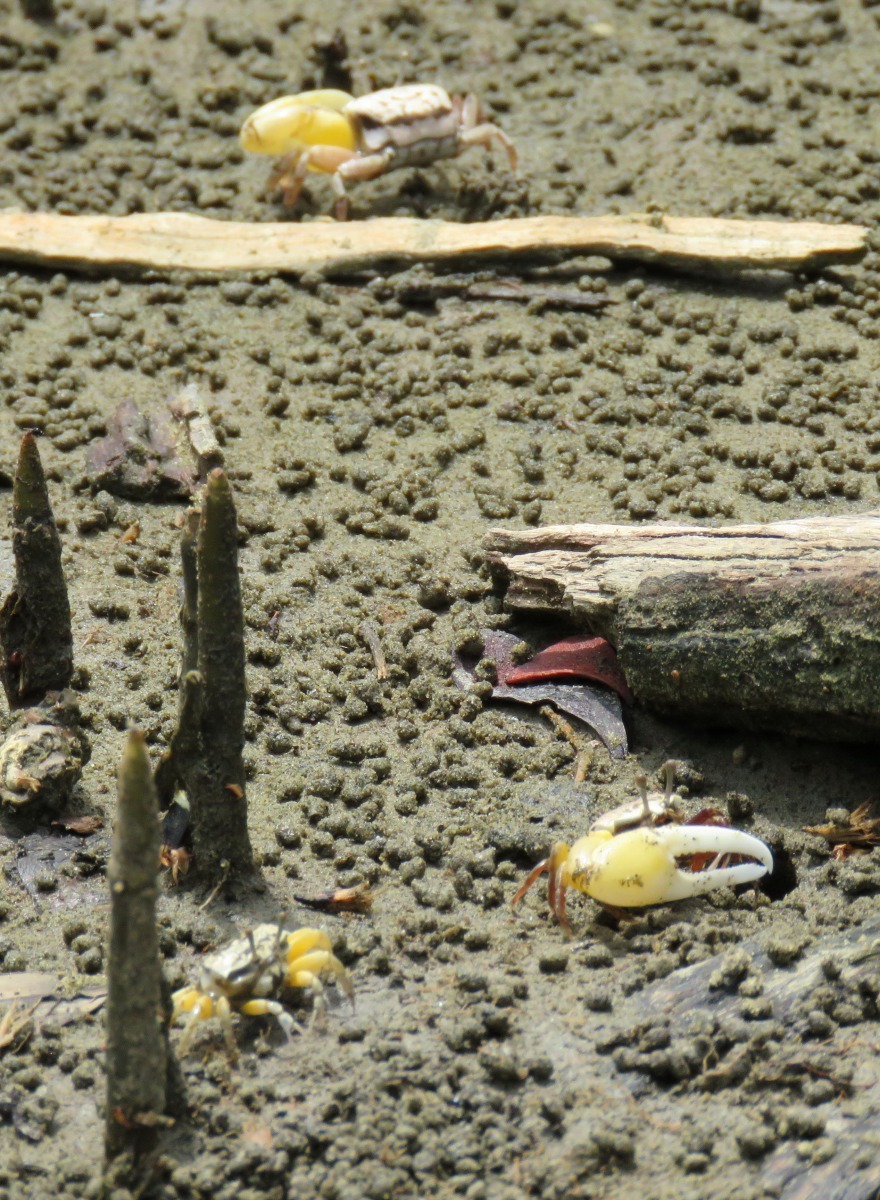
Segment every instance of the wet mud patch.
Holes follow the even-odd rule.
[[[0,574],[11,579],[10,470],[20,432],[37,428],[71,588],[76,691],[93,749],[80,783],[82,808],[112,824],[116,774],[128,723],[142,727],[157,759],[177,717],[180,504],[137,502],[93,486],[87,464],[123,401],[156,418],[185,384],[198,384],[237,496],[249,685],[245,753],[252,838],[268,890],[215,901],[167,882],[160,901],[160,945],[171,986],[193,981],[201,955],[259,921],[316,922],[292,897],[368,882],[376,893],[371,913],[320,917],[355,984],[356,1010],[332,1005],[326,1025],[284,1045],[268,1022],[242,1018],[237,1066],[208,1027],[183,1062],[190,1113],[169,1135],[147,1194],[166,1200],[444,1195],[499,1200],[651,1196],[727,1200],[869,1194],[876,1185],[876,994],[871,958],[853,966],[845,949],[875,927],[880,876],[875,851],[838,862],[826,840],[802,830],[877,797],[874,751],[669,724],[636,710],[630,758],[617,765],[597,749],[583,783],[573,783],[576,750],[551,727],[454,687],[450,657],[486,628],[519,631],[495,591],[479,550],[486,528],[572,521],[759,520],[876,508],[880,423],[876,411],[880,262],[874,248],[862,264],[812,277],[692,278],[589,258],[525,276],[529,302],[504,297],[509,271],[475,273],[467,286],[417,270],[363,280],[85,276],[7,268],[0,279]],[[524,157],[518,182],[475,155],[352,188],[354,211],[468,220],[536,212],[644,211],[877,222],[880,180],[875,144],[877,18],[861,4],[610,2],[589,13],[552,4],[327,4],[99,4],[56,0],[56,24],[26,21],[18,4],[1,0],[0,204],[72,213],[174,209],[259,222],[281,215],[263,196],[266,164],[242,157],[235,134],[247,112],[285,90],[321,84],[336,28],[343,34],[357,91],[417,78],[477,90]],[[587,899],[570,906],[577,937],[566,940],[537,891],[512,915],[508,903],[531,864],[634,792],[669,757],[692,764],[692,792],[788,857],[796,886],[780,898],[717,894],[612,926]],[[81,1199],[100,1192],[104,1028],[100,1011],[61,1021],[40,1005],[30,1035],[0,1050],[0,1197]],[[17,872],[22,839],[0,840],[0,970],[52,973],[66,1003],[103,980],[108,913],[100,871],[34,895]],[[805,979],[785,1013],[773,1009],[773,981]],[[313,181],[301,219],[327,211],[326,181]],[[363,623],[376,627],[388,670],[380,679]],[[659,1008],[685,985],[694,988],[687,1013]]]

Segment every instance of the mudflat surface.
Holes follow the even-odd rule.
[[[183,1063],[190,1115],[167,1134],[145,1195],[164,1199],[409,1197],[741,1200],[872,1197],[880,1186],[876,853],[839,863],[803,826],[877,796],[874,752],[667,724],[636,711],[630,759],[614,765],[597,749],[584,783],[574,783],[575,750],[550,725],[456,691],[450,653],[490,626],[548,639],[505,615],[478,553],[485,529],[582,520],[752,520],[871,509],[878,505],[880,260],[873,251],[861,265],[814,276],[685,277],[587,259],[526,276],[530,301],[498,298],[500,271],[454,280],[420,271],[359,280],[83,276],[6,270],[0,277],[0,442],[3,592],[10,583],[9,478],[20,430],[37,427],[67,556],[80,695],[92,747],[76,806],[104,818],[106,829],[81,845],[49,825],[21,834],[7,820],[0,843],[0,966],[56,976],[61,1002],[38,1009],[35,1030],[0,1050],[0,1198],[97,1196],[101,1171],[104,1034],[100,1004],[108,910],[103,872],[126,725],[140,725],[157,757],[173,730],[177,702],[180,504],[145,504],[94,492],[85,476],[86,453],[123,399],[155,414],[187,383],[202,389],[239,502],[250,694],[247,722],[250,819],[266,890],[220,898],[164,881],[161,944],[172,986],[194,979],[200,954],[259,921],[316,922],[294,897],[365,881],[376,889],[369,915],[320,918],[355,981],[356,1009],[332,1003],[327,1023],[288,1044],[257,1018],[240,1022],[241,1060],[230,1065],[217,1029],[206,1022]],[[173,209],[254,222],[283,215],[264,189],[268,163],[241,154],[235,132],[251,108],[285,92],[352,80],[356,91],[421,79],[477,91],[522,153],[518,180],[479,153],[352,187],[353,215],[427,215],[465,221],[542,212],[663,212],[875,223],[880,207],[876,12],[857,1],[754,0],[491,3],[58,2],[55,25],[37,25],[0,0],[0,205],[74,213]],[[573,941],[554,925],[539,887],[511,914],[516,883],[557,838],[572,839],[670,757],[683,760],[689,808],[718,805],[775,848],[776,882],[756,896],[724,894],[653,911],[617,928],[587,899],[572,902]],[[328,181],[315,177],[293,219],[316,220],[331,207]],[[389,667],[381,681],[359,628],[375,621]],[[600,312],[578,306],[593,293],[610,301]]]

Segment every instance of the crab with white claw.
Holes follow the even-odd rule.
[[[260,924],[215,953],[207,955],[200,964],[198,983],[174,992],[172,1021],[185,1013],[188,1017],[179,1047],[180,1055],[185,1052],[199,1022],[216,1016],[220,1022],[231,1058],[237,1054],[232,1021],[232,1011],[253,1015],[272,1014],[288,1039],[299,1029],[277,998],[287,989],[310,987],[314,993],[313,1023],[322,1020],[326,1010],[321,976],[329,972],[353,1005],[353,989],[348,972],[332,952],[330,940],[324,932],[309,927],[291,931],[274,924]]]
[[[240,132],[240,142],[247,152],[281,157],[282,162],[270,178],[270,187],[282,187],[284,205],[295,205],[309,171],[329,174],[336,199],[335,215],[338,220],[348,219],[347,181],[370,180],[397,168],[430,164],[441,159],[456,157],[474,144],[488,148],[495,139],[505,148],[512,174],[517,170],[517,154],[514,144],[502,130],[486,121],[480,100],[474,94],[450,96],[443,88],[432,84],[412,84],[383,89],[357,98],[338,90],[318,90],[282,97],[262,106],[247,118]]]
[[[696,897],[718,889],[757,881],[773,869],[772,855],[766,844],[753,836],[721,824],[682,824],[674,803],[680,799],[671,792],[671,775],[668,769],[666,794],[648,793],[644,775],[638,779],[642,799],[634,805],[625,805],[602,816],[592,825],[588,834],[571,845],[556,842],[549,856],[531,871],[512,900],[514,907],[545,871],[549,874],[548,902],[561,927],[571,936],[572,930],[566,914],[566,892],[570,886],[590,896],[611,911],[666,903]],[[695,869],[695,863],[706,856],[711,858],[704,868]],[[752,860],[729,865],[730,856]]]

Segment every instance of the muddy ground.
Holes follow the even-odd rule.
[[[20,430],[37,427],[63,537],[74,616],[78,688],[93,747],[77,803],[110,823],[124,729],[138,723],[157,757],[174,726],[178,661],[179,505],[137,504],[88,487],[85,454],[122,398],[153,412],[191,381],[204,389],[239,502],[249,662],[248,762],[251,827],[267,889],[204,904],[204,892],[164,886],[161,944],[171,985],[192,979],[200,953],[257,920],[315,921],[293,897],[364,880],[377,890],[371,914],[322,919],[356,984],[356,1010],[335,1003],[326,1026],[287,1045],[257,1019],[242,1023],[240,1063],[229,1065],[217,1030],[206,1025],[183,1064],[190,1112],[167,1136],[147,1195],[160,1198],[607,1198],[872,1197],[880,1186],[877,972],[877,854],[838,863],[803,826],[877,796],[874,752],[667,724],[636,711],[631,758],[615,766],[599,751],[583,785],[573,783],[574,749],[548,725],[455,691],[449,652],[489,625],[541,637],[504,614],[479,557],[485,529],[573,520],[762,520],[878,507],[880,259],[873,251],[862,265],[808,277],[690,278],[586,259],[551,274],[556,303],[425,297],[425,272],[362,280],[86,276],[6,270],[0,279],[0,458],[6,490]],[[350,73],[357,90],[420,79],[477,91],[522,152],[517,181],[478,152],[431,169],[403,171],[353,189],[353,215],[406,214],[469,220],[544,212],[643,211],[876,222],[880,209],[878,10],[856,0],[637,0],[397,3],[56,0],[56,25],[32,23],[12,0],[0,0],[0,205],[74,213],[172,209],[241,220],[277,220],[281,209],[263,194],[267,163],[242,157],[235,131],[255,104]],[[771,843],[782,866],[759,896],[725,894],[652,912],[619,929],[586,899],[572,905],[577,937],[566,940],[537,888],[514,916],[507,904],[525,872],[556,838],[575,836],[670,756],[686,761],[693,806],[733,804],[738,822]],[[0,1052],[0,1198],[86,1198],[100,1191],[103,1015],[82,1001],[37,1011],[37,1029]],[[107,921],[104,834],[77,852],[57,829],[25,844],[8,824],[1,842],[1,967],[57,974],[65,998],[101,989]],[[378,623],[390,673],[382,683],[358,628],[366,618]],[[331,205],[327,181],[314,180],[293,220],[320,217]],[[612,301],[600,312],[578,311],[575,301],[594,292]],[[138,520],[139,541],[119,540]]]

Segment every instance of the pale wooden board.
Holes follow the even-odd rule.
[[[345,223],[331,221],[245,223],[220,221],[186,213],[166,212],[122,216],[72,215],[0,211],[0,260],[80,268],[176,268],[195,271],[278,271],[296,274],[317,270],[340,273],[392,263],[445,262],[466,258],[508,261],[514,256],[551,259],[573,254],[597,254],[615,258],[631,258],[692,271],[706,268],[814,270],[829,264],[858,261],[866,251],[868,230],[860,226],[765,220],[740,220],[652,215],[544,216],[466,224],[410,218],[383,218]]]

